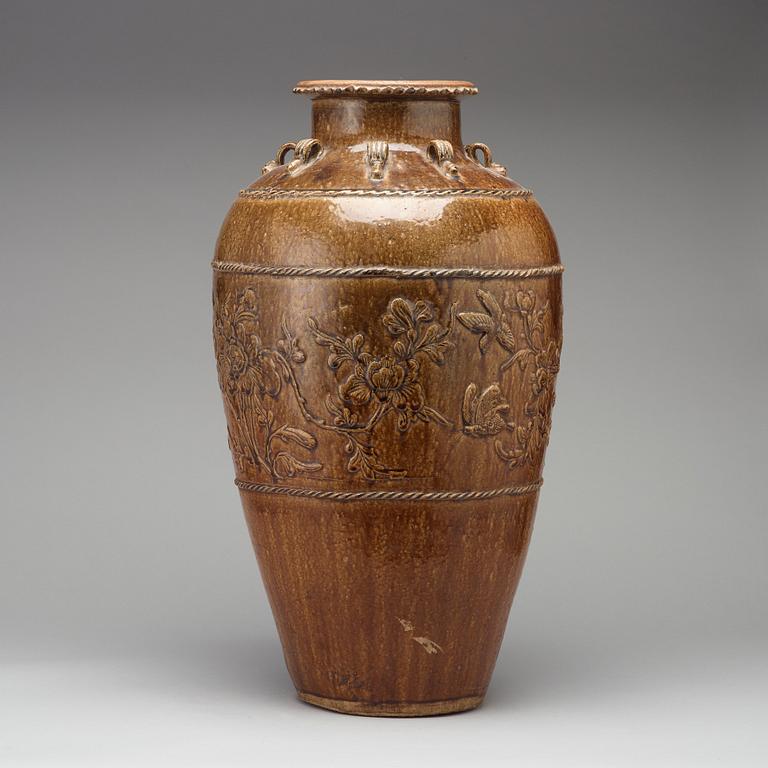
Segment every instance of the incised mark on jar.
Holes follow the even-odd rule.
[[[442,647],[430,639],[426,637],[420,636],[415,636],[411,639],[420,644],[428,654],[435,654],[439,652],[443,652]]]
[[[540,460],[547,443],[551,424],[555,377],[559,369],[560,346],[551,336],[551,309],[548,302],[539,308],[535,292],[531,290],[507,291],[503,297],[503,307],[491,293],[479,289],[476,295],[485,312],[465,312],[457,314],[459,322],[478,336],[479,353],[485,354],[494,342],[510,355],[499,366],[500,375],[514,365],[519,367],[520,375],[513,378],[506,395],[499,380],[481,390],[473,381],[466,387],[462,409],[463,433],[476,438],[495,437],[494,450],[510,469]]]
[[[415,630],[413,623],[406,619],[396,617],[403,628],[404,632],[409,635],[413,641],[417,643],[425,650],[428,655],[436,654],[439,652],[443,652],[443,648],[438,644],[429,638],[424,636],[417,636],[414,634]]]
[[[356,673],[352,672],[339,672],[331,669],[328,674],[330,681],[335,687],[348,689],[352,691],[368,690],[368,684],[363,680],[358,677]]]

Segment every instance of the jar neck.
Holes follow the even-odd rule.
[[[418,145],[424,145],[435,139],[442,139],[458,147],[462,146],[460,127],[460,106],[457,99],[448,97],[434,98],[323,96],[312,99],[312,137],[318,140],[325,147],[349,146],[372,140]]]

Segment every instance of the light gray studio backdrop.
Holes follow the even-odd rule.
[[[0,11],[0,366],[0,765],[21,765],[359,765],[766,766],[768,668],[766,463],[768,351],[766,5],[759,2],[294,2],[3,2]],[[534,539],[485,707],[463,716],[410,721],[342,717],[295,701],[234,489],[210,341],[210,258],[220,223],[237,190],[255,178],[281,142],[308,135],[309,101],[290,92],[295,80],[311,78],[469,78],[482,92],[464,103],[464,139],[487,142],[515,179],[534,187],[557,232],[565,266],[566,339],[555,417]]]

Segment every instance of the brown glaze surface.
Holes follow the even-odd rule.
[[[483,145],[463,149],[455,89],[467,89],[468,83],[393,84],[340,84],[314,81],[312,139],[284,145],[257,182],[238,196],[223,225],[214,262],[214,339],[232,452],[246,517],[293,681],[302,700],[342,712],[402,716],[460,711],[479,705],[487,688],[529,542],[550,423],[562,335],[559,258],[551,227],[529,192],[508,178]]]

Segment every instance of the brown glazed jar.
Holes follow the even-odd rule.
[[[561,267],[553,231],[530,191],[508,178],[484,144],[463,145],[458,98],[477,92],[472,83],[448,81],[305,81],[294,90],[313,97],[311,137],[282,145],[255,184],[241,192],[225,219],[216,248],[213,295],[215,348],[238,489],[291,676],[301,700],[333,710],[364,715],[413,716],[458,712],[479,706],[487,689],[530,538],[548,438],[561,343]]]

